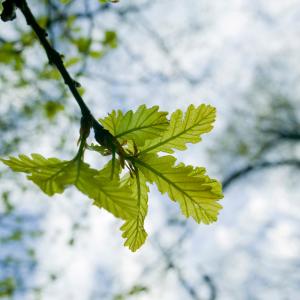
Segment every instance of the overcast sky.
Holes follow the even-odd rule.
[[[215,129],[212,133],[205,135],[201,144],[194,145],[185,152],[176,154],[180,161],[190,164],[206,166],[209,174],[221,180],[223,174],[218,173],[217,161],[212,161],[206,154],[206,149],[218,144],[218,137],[231,116],[232,107],[244,105],[246,95],[253,85],[258,68],[265,68],[275,80],[299,94],[299,80],[300,26],[300,3],[296,0],[233,0],[221,1],[199,0],[156,1],[144,10],[129,15],[123,19],[109,12],[97,21],[99,26],[118,30],[120,46],[98,63],[89,65],[89,76],[80,81],[86,89],[85,99],[100,118],[113,109],[134,110],[139,104],[156,105],[169,112],[195,104],[208,103],[216,106],[218,114]],[[207,296],[207,288],[201,278],[202,274],[208,274],[215,280],[220,300],[245,299],[298,299],[300,286],[299,261],[300,246],[299,227],[299,195],[282,179],[289,176],[289,171],[284,169],[279,172],[264,172],[256,176],[248,177],[229,189],[221,203],[224,207],[218,222],[208,226],[196,224],[189,218],[187,227],[190,233],[176,255],[176,260],[184,275],[199,291],[200,295]],[[34,188],[34,195],[38,195],[39,204],[46,213],[42,225],[47,232],[38,245],[39,265],[35,280],[42,283],[47,281],[48,272],[61,274],[58,280],[48,285],[43,296],[43,300],[85,300],[110,299],[104,292],[122,292],[136,284],[149,285],[150,291],[135,298],[143,300],[156,299],[173,300],[190,299],[180,286],[174,273],[164,273],[165,264],[158,243],[167,248],[175,242],[182,229],[166,227],[167,217],[180,215],[179,208],[166,197],[159,194],[152,186],[149,201],[149,214],[145,225],[150,237],[138,252],[132,253],[124,247],[119,228],[121,223],[107,213],[91,206],[90,201],[78,193],[68,190],[65,194],[48,198]],[[83,228],[76,232],[74,247],[67,245],[72,224],[77,220]],[[51,153],[51,149],[40,144],[33,152]],[[121,0],[117,8],[141,2]],[[286,71],[276,73],[276,63]],[[88,159],[99,165],[94,156]],[[95,36],[100,34],[95,30]]]

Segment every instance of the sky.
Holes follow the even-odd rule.
[[[265,171],[241,180],[227,190],[221,203],[224,207],[217,222],[208,226],[195,224],[190,218],[184,227],[167,225],[167,220],[172,217],[182,219],[178,207],[165,196],[160,195],[154,187],[150,188],[149,211],[145,226],[150,236],[144,246],[134,254],[124,247],[119,228],[122,223],[105,212],[91,206],[91,202],[80,194],[71,190],[62,195],[49,198],[41,194],[37,188],[33,187],[31,199],[23,205],[30,210],[40,210],[44,212],[41,228],[46,232],[37,244],[38,266],[33,281],[46,286],[42,300],[58,299],[88,300],[113,299],[107,293],[119,293],[127,290],[137,283],[149,286],[149,291],[131,299],[161,299],[168,300],[191,299],[180,285],[175,271],[166,272],[166,261],[161,250],[175,246],[172,254],[185,277],[197,290],[204,299],[208,299],[208,289],[202,278],[205,273],[211,276],[217,286],[218,298],[222,300],[239,299],[297,299],[300,287],[299,256],[300,251],[299,222],[299,211],[297,179],[290,179],[290,170],[282,168],[276,172]],[[221,180],[226,172],[219,169],[218,161],[211,158],[206,151],[211,147],[218,147],[218,139],[224,132],[225,125],[229,122],[235,106],[258,109],[259,104],[246,97],[251,89],[259,70],[269,75],[276,84],[285,91],[300,95],[299,87],[300,13],[300,2],[295,0],[239,0],[217,1],[202,0],[170,1],[155,1],[140,12],[129,14],[125,19],[107,11],[96,23],[101,28],[113,28],[118,31],[120,43],[118,48],[110,53],[102,60],[88,65],[87,76],[82,78],[81,83],[86,88],[85,99],[97,116],[102,117],[113,109],[136,109],[140,104],[159,105],[161,109],[171,112],[179,108],[184,109],[190,104],[208,103],[216,107],[218,112],[214,132],[204,136],[202,143],[190,147],[186,152],[176,154],[177,159],[187,164],[206,166],[208,174]],[[47,143],[50,137],[45,137],[44,143],[37,144],[34,151],[49,155],[51,148]],[[71,248],[68,244],[74,221],[79,224],[79,229],[75,231],[75,242]],[[117,8],[141,2],[121,0]],[[56,280],[47,285],[49,273],[60,274]],[[97,165],[104,160],[92,155],[89,160]],[[178,245],[177,238],[186,230],[184,241]],[[30,292],[23,300],[33,300]],[[77,135],[75,131],[69,134],[70,139]]]

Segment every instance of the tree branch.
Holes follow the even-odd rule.
[[[244,176],[248,175],[250,173],[264,169],[272,168],[276,167],[285,166],[292,166],[299,167],[300,169],[300,160],[296,159],[287,159],[289,160],[269,161],[263,161],[250,165],[244,167],[234,172],[225,178],[222,183],[223,188],[223,192],[224,191],[232,184],[237,180]]]
[[[47,33],[37,22],[28,5],[26,0],[6,0],[3,4],[4,9],[1,16],[3,21],[9,21],[15,18],[15,15],[12,15],[16,6],[23,14],[28,25],[32,28],[45,51],[50,64],[56,66],[65,83],[68,87],[80,108],[82,116],[82,124],[86,133],[89,133],[90,128],[94,129],[96,141],[101,145],[112,151],[116,151],[120,155],[124,154],[123,150],[117,139],[97,121],[84,101],[77,89],[79,85],[71,76],[68,72],[63,62],[61,54],[56,51],[51,45],[47,38]]]
[[[299,141],[300,139],[300,132],[296,130],[284,129],[273,129],[269,128],[271,129],[266,129],[262,130],[263,133],[272,134],[273,134],[279,138],[284,140]]]
[[[72,78],[66,69],[62,60],[62,56],[51,46],[47,39],[47,34],[45,30],[40,27],[32,13],[26,1],[24,0],[15,0],[16,6],[20,9],[24,16],[28,25],[32,27],[33,30],[37,36],[45,51],[47,55],[50,64],[55,65],[63,78],[65,83],[69,88],[71,92],[78,104],[81,110],[83,116],[89,115],[91,114],[89,109],[80,95],[77,89],[78,84]]]

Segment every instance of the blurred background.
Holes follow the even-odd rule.
[[[300,156],[300,6],[299,0],[233,0],[221,1],[199,0],[123,0],[116,4],[93,0],[27,0],[40,24],[45,27],[55,48],[64,54],[64,60],[71,73],[81,84],[84,97],[96,117],[103,117],[113,109],[136,109],[140,104],[157,105],[169,112],[185,108],[190,104],[212,103],[217,109],[217,121],[212,133],[205,135],[201,144],[190,145],[187,151],[175,153],[179,160],[186,163],[206,167],[209,175],[222,181],[224,190],[223,209],[217,222],[208,226],[184,218],[176,205],[152,186],[149,201],[149,212],[145,226],[149,235],[145,245],[134,254],[124,247],[119,227],[122,223],[106,212],[92,206],[90,200],[72,188],[61,195],[47,197],[22,174],[12,173],[5,165],[0,165],[0,299],[87,300],[159,299],[168,300],[191,299],[216,300],[249,299],[300,300],[300,206],[299,202]],[[17,11],[17,20],[0,25],[0,156],[35,153],[69,159],[76,153],[80,115],[77,105],[54,68],[48,64],[45,54],[21,14]],[[89,160],[96,166],[101,166],[106,159],[90,155]]]

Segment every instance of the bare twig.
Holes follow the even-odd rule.
[[[8,16],[12,9],[11,7],[20,9],[25,18],[28,25],[32,28],[44,49],[47,55],[50,64],[54,65],[58,70],[80,108],[85,127],[93,128],[95,133],[95,138],[97,142],[111,151],[116,151],[120,155],[124,154],[123,150],[117,139],[99,123],[95,118],[81,96],[77,88],[79,87],[79,83],[74,80],[69,73],[66,68],[63,61],[62,56],[59,52],[54,49],[48,40],[46,31],[38,24],[28,5],[26,0],[7,0],[3,3],[4,7],[8,7],[9,9],[3,11],[1,17],[3,21],[7,21],[12,20],[14,16],[10,18]]]
[[[232,173],[226,177],[223,181],[223,191],[229,187],[233,182],[250,173],[264,169],[266,169],[283,166],[294,166],[300,168],[300,160],[298,159],[286,159],[288,160],[268,161],[263,161],[248,165]]]

